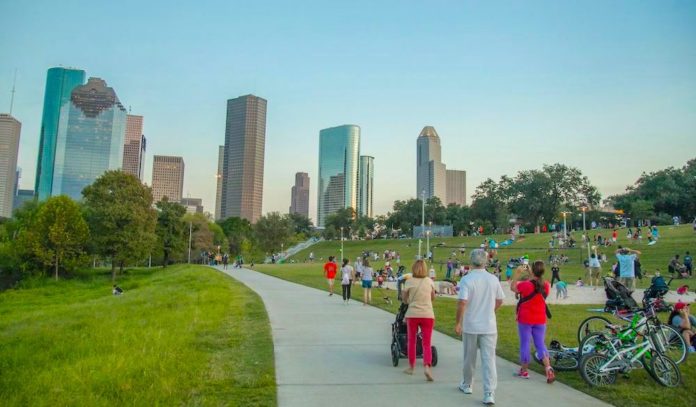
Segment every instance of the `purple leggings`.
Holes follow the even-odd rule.
[[[518,322],[518,330],[520,341],[520,363],[525,364],[529,364],[531,360],[530,345],[530,339],[533,339],[537,354],[541,358],[544,356],[548,356],[548,352],[545,346],[545,338],[546,324],[526,324]]]

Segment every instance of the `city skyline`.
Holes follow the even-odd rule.
[[[17,169],[18,148],[21,136],[21,123],[11,115],[0,113],[0,217],[11,217],[13,208],[17,182],[19,177],[19,173]]]
[[[222,100],[248,93],[261,94],[271,102],[269,111],[263,212],[287,210],[287,192],[298,162],[317,180],[317,131],[334,123],[358,122],[366,133],[381,135],[363,140],[363,147],[382,163],[375,179],[375,214],[387,213],[394,200],[414,197],[415,152],[398,148],[411,142],[414,132],[430,123],[448,138],[441,159],[451,167],[467,169],[468,199],[481,181],[559,161],[580,168],[606,197],[634,182],[642,172],[683,165],[691,157],[696,126],[696,44],[696,5],[620,2],[603,5],[599,14],[595,4],[560,4],[549,2],[536,7],[512,3],[482,4],[463,2],[432,5],[356,3],[342,7],[340,13],[361,22],[359,32],[331,24],[333,9],[319,4],[300,14],[296,5],[222,4],[184,5],[175,11],[164,7],[139,7],[139,18],[132,21],[127,7],[105,4],[77,5],[8,3],[1,18],[0,112],[7,113],[15,68],[18,73],[13,116],[23,123],[19,162],[23,170],[21,189],[31,189],[36,173],[46,69],[56,65],[75,66],[107,80],[135,111],[147,118],[148,163],[153,154],[182,155],[190,164],[186,194],[201,197],[209,211],[214,207],[217,146],[223,142],[225,113]],[[310,194],[310,216],[316,222],[316,182]],[[245,34],[258,26],[265,26],[263,39]],[[50,29],[55,19],[82,22]],[[180,23],[181,30],[162,29],[161,22]],[[110,16],[107,21],[84,18],[95,13]],[[507,146],[506,154],[496,153],[497,145]],[[73,38],[85,38],[78,48]],[[148,165],[143,179],[151,179]]]

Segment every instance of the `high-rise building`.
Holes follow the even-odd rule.
[[[143,116],[133,115],[128,114],[126,120],[126,127],[122,170],[135,176],[142,181],[144,165],[144,159],[146,148],[146,140],[143,134]]]
[[[223,176],[224,154],[225,149],[224,146],[219,146],[218,163],[217,171],[216,176],[216,193],[215,212],[214,214],[215,220],[220,220],[222,215],[221,211],[222,197],[222,180]]]
[[[303,172],[297,172],[295,175],[295,184],[291,189],[291,204],[289,210],[289,214],[297,213],[309,218],[309,177],[307,173]]]
[[[72,92],[76,87],[84,84],[86,75],[83,70],[56,67],[48,70],[45,90],[42,121],[41,126],[35,186],[35,193],[41,201],[50,197],[53,189],[54,170],[58,132],[60,127],[66,127],[67,119],[67,112],[70,106]]]
[[[425,126],[421,132],[417,140],[417,198],[421,198],[424,191],[426,199],[433,197],[438,197],[443,203],[446,198],[446,167],[441,161],[441,150],[440,139],[435,129],[431,126]]]
[[[370,156],[360,156],[359,177],[359,190],[357,214],[361,216],[373,217],[373,206],[374,184],[374,157]]]
[[[267,100],[253,95],[245,95],[237,98],[228,100],[225,139],[225,148],[223,168],[221,207],[221,218],[240,217],[248,220],[253,223],[261,216],[263,195],[264,162]]]
[[[14,198],[14,210],[20,208],[27,202],[34,200],[35,196],[33,190],[18,189],[17,193]]]
[[[108,87],[105,81],[99,78],[89,78],[85,85],[77,86],[72,92],[69,105],[61,110],[60,123],[56,140],[52,187],[50,195],[66,195],[76,200],[82,199],[82,190],[93,182],[106,171],[120,169],[122,165],[126,118],[126,111],[112,88]]]
[[[448,170],[446,171],[447,179],[446,183],[447,187],[447,197],[446,202],[443,203],[445,206],[452,203],[462,206],[466,206],[466,171],[456,170]]]
[[[21,125],[19,121],[9,114],[0,114],[0,217],[10,218],[12,215],[15,193],[17,185],[17,164]]]
[[[204,213],[204,208],[202,203],[202,199],[198,198],[183,198],[180,202],[182,206],[186,208],[187,213],[195,214],[196,213]]]
[[[324,227],[327,216],[341,209],[350,207],[357,211],[358,197],[358,176],[360,141],[360,127],[356,125],[344,125],[321,130],[319,137],[319,177],[317,217],[317,223],[318,227]]]
[[[185,167],[183,157],[155,155],[153,159],[152,185],[153,201],[155,203],[159,202],[166,196],[169,202],[181,202],[183,193],[184,171]]]

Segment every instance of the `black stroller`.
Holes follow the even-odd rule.
[[[392,325],[392,331],[391,354],[393,366],[398,366],[400,358],[407,358],[407,326],[405,320],[405,315],[409,305],[402,302],[396,317],[395,321]],[[416,346],[416,356],[419,360],[423,357],[422,338],[420,331],[417,335]],[[432,366],[437,366],[438,360],[437,350],[435,346],[431,346],[432,354]]]
[[[664,300],[664,296],[669,292],[669,285],[673,279],[668,280],[670,282],[665,282],[664,278],[660,276],[656,276],[651,279],[651,284],[644,292],[643,304],[652,305],[657,312],[671,312],[673,306]]]
[[[605,291],[607,298],[605,305],[605,312],[622,311],[629,311],[639,307],[635,299],[631,296],[631,292],[623,284],[612,277],[605,277],[604,280]]]

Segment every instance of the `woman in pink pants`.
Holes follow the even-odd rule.
[[[403,373],[413,374],[416,357],[416,339],[419,327],[422,334],[422,342],[424,371],[427,381],[433,381],[432,368],[431,370],[432,360],[431,341],[434,323],[434,315],[432,303],[435,297],[435,287],[433,282],[428,276],[427,266],[424,260],[417,260],[412,267],[412,277],[406,281],[402,294],[402,301],[409,305],[405,316],[407,324],[407,337],[408,341],[407,348],[409,366]]]

